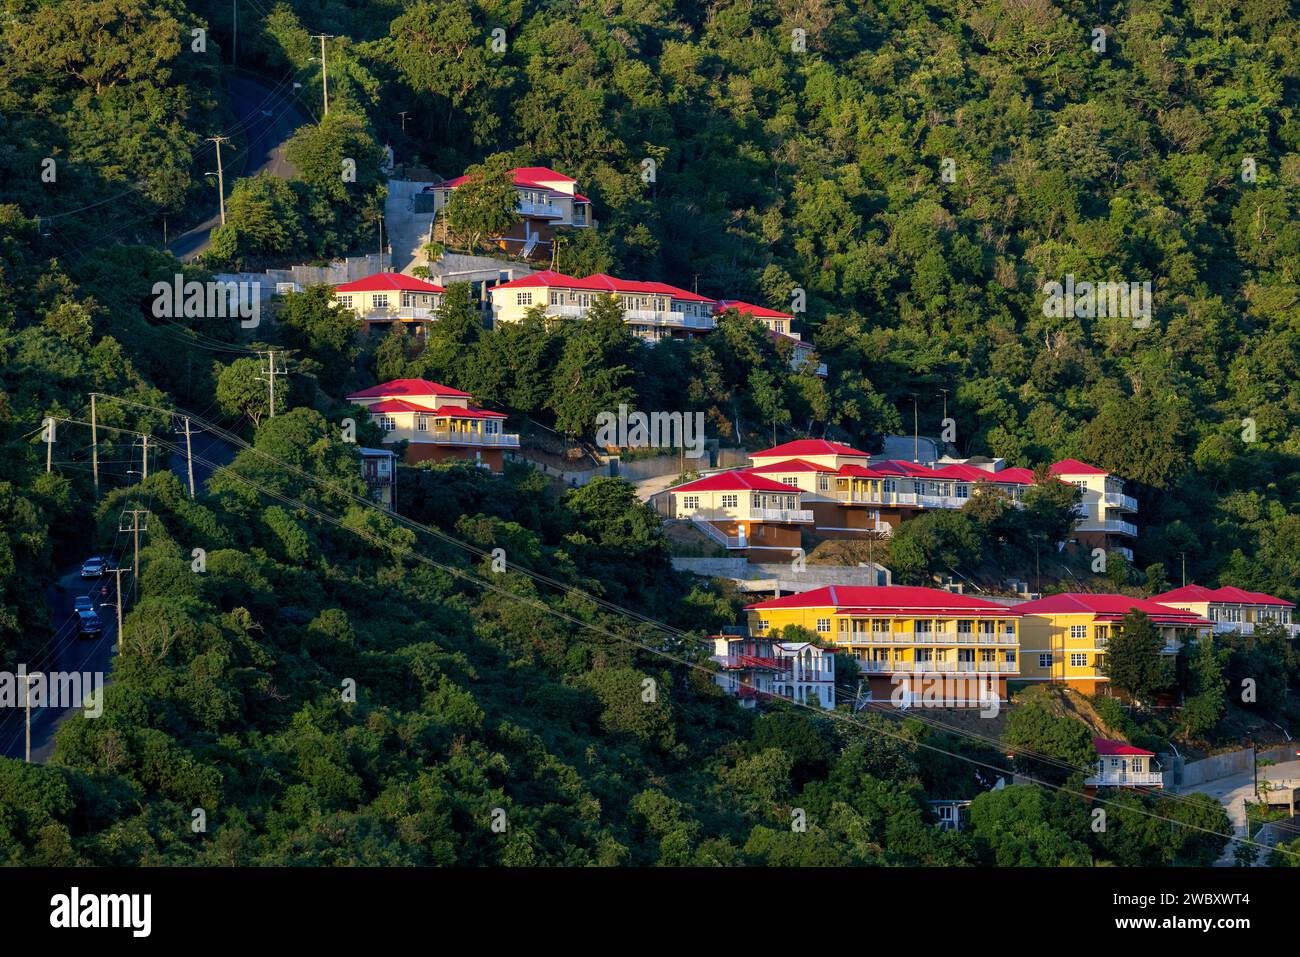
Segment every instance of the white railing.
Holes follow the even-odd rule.
[[[813,514],[811,510],[796,510],[761,508],[750,508],[748,518],[752,521],[767,521],[787,523],[802,522],[813,522]]]
[[[1017,673],[1017,664],[1012,662],[982,662],[922,661],[918,662],[906,661],[887,662],[883,661],[867,661],[859,663],[860,670],[871,672],[879,672],[963,674],[982,674]]]
[[[1163,772],[1130,772],[1108,771],[1101,774],[1085,778],[1084,786],[1163,786]]]
[[[918,505],[918,497],[915,493],[883,492],[874,493],[843,490],[831,490],[826,493],[836,500],[848,504],[887,505]]]
[[[436,319],[436,308],[426,307],[415,307],[393,306],[394,307],[369,309],[364,311],[363,318],[368,320],[421,319]]]
[[[1135,537],[1137,536],[1137,527],[1132,523],[1120,520],[1102,520],[1086,519],[1077,526],[1077,531],[1093,531],[1114,532]]]
[[[557,206],[547,203],[538,203],[520,200],[518,210],[521,215],[545,216],[552,217],[558,217],[562,215],[560,210]]]
[[[1119,493],[1107,492],[1102,494],[1102,499],[1105,505],[1112,507],[1121,508],[1128,511],[1135,512],[1138,510],[1136,499],[1131,496]]]
[[[483,433],[437,430],[417,431],[413,433],[415,442],[490,446],[495,447],[519,447],[519,434],[495,433]]]
[[[745,547],[745,542],[739,536],[729,536],[710,523],[699,518],[691,517],[692,524],[703,532],[714,541],[726,548],[736,549]]]
[[[546,308],[546,315],[567,318],[584,318],[587,312],[589,307],[572,304],[548,304]]]

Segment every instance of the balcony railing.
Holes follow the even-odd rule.
[[[1108,771],[1101,774],[1085,778],[1084,786],[1163,786],[1163,772],[1130,772]]]
[[[1138,511],[1137,500],[1131,496],[1120,493],[1108,492],[1102,493],[1102,501],[1107,507],[1119,508],[1127,511],[1134,512]]]
[[[729,536],[723,532],[711,523],[697,516],[691,516],[690,520],[694,526],[719,545],[729,549],[738,549],[746,547],[745,541],[738,536]]]
[[[765,521],[785,523],[813,522],[813,512],[809,510],[796,510],[761,508],[750,508],[748,518],[752,521]]]
[[[449,444],[496,447],[519,447],[519,434],[495,433],[482,433],[432,429],[425,431],[416,431],[412,433],[414,441],[418,443]]]
[[[858,663],[860,670],[877,673],[920,673],[971,674],[1018,674],[1017,662],[983,662],[923,661],[919,662],[909,661],[866,661]]]
[[[1076,531],[1091,531],[1112,532],[1127,535],[1133,537],[1137,537],[1137,527],[1132,523],[1121,520],[1099,520],[1086,518],[1077,526]]]
[[[743,655],[736,656],[722,656],[717,659],[724,669],[747,669],[756,668],[777,671],[784,671],[789,669],[789,659],[783,659]]]
[[[538,203],[520,200],[518,206],[518,210],[521,215],[554,218],[562,217],[562,213],[558,206],[547,203]]]
[[[437,318],[437,309],[432,307],[415,307],[393,306],[385,308],[374,308],[363,311],[362,316],[366,321],[426,320],[433,320]]]
[[[918,504],[918,496],[914,493],[886,492],[872,492],[841,490],[830,490],[826,494],[838,501],[848,504],[883,505],[910,505],[914,506]]]

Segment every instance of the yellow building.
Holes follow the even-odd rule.
[[[1294,638],[1300,630],[1300,625],[1294,621],[1295,603],[1265,593],[1253,592],[1230,586],[1213,589],[1197,585],[1188,585],[1154,596],[1152,600],[1161,604],[1193,612],[1213,622],[1215,632],[1238,632],[1242,634],[1254,634],[1256,625],[1271,622],[1281,626],[1289,638]]]
[[[993,696],[1005,702],[1007,680],[1019,675],[1019,610],[1015,607],[931,588],[903,587],[828,586],[747,606],[750,634],[768,637],[789,625],[799,625],[856,658],[872,698],[907,706],[920,702],[963,707],[982,706]]]
[[[1022,616],[1021,680],[1063,682],[1083,694],[1094,694],[1107,688],[1109,680],[1103,672],[1107,642],[1117,634],[1124,616],[1138,609],[1150,617],[1164,639],[1163,654],[1176,655],[1186,641],[1210,634],[1211,623],[1197,614],[1147,600],[1116,594],[1058,594],[1019,604],[1015,607]]]

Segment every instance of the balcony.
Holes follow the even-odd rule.
[[[859,669],[865,672],[882,673],[957,674],[1018,674],[1017,662],[922,661],[918,662],[908,661],[859,661]]]
[[[813,521],[813,512],[809,510],[798,510],[759,508],[750,508],[748,515],[748,520],[755,521],[785,523],[809,523]]]
[[[542,218],[561,218],[563,214],[559,208],[553,204],[547,203],[538,203],[520,200],[518,207],[519,214],[523,216]]]
[[[1163,787],[1163,772],[1134,772],[1108,771],[1101,774],[1085,778],[1084,785],[1093,787],[1112,786],[1122,787],[1127,786],[1146,786]]]
[[[1106,492],[1102,494],[1101,499],[1105,506],[1131,512],[1138,512],[1137,500],[1131,496],[1120,493],[1110,492]]]
[[[830,497],[844,504],[883,505],[900,505],[917,506],[919,497],[914,493],[886,492],[871,492],[840,490],[832,490],[825,493]]]
[[[414,431],[412,441],[418,443],[479,446],[488,447],[506,447],[515,448],[519,447],[519,435],[503,433],[482,433],[453,430]]]
[[[1121,534],[1133,537],[1137,537],[1137,527],[1132,523],[1121,520],[1096,520],[1085,517],[1076,528],[1076,531],[1091,532],[1107,532]]]
[[[713,317],[691,316],[679,311],[664,310],[624,309],[623,314],[624,321],[632,324],[691,329],[711,330],[716,327]]]
[[[437,309],[432,307],[419,307],[396,306],[385,308],[375,308],[363,311],[361,315],[365,321],[432,321],[437,319]]]
[[[788,660],[775,658],[741,655],[737,656],[723,656],[717,658],[722,667],[727,670],[760,669],[780,672],[788,669]]]

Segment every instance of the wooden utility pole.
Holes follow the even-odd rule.
[[[267,350],[266,354],[268,359],[268,369],[266,378],[268,382],[268,395],[269,417],[274,417],[276,410],[276,405],[275,388],[274,384],[277,371],[275,363],[275,350]],[[286,370],[278,370],[282,372]]]
[[[187,472],[190,498],[194,500],[195,494],[195,488],[192,459],[190,419],[187,415],[183,420],[185,427],[184,431],[186,451]]]
[[[30,683],[34,675],[27,674],[24,669],[23,673],[24,685],[25,725],[25,762],[31,764],[31,719]]]
[[[121,575],[125,569],[118,567],[111,569],[116,578],[115,595],[117,635],[117,650],[120,655],[123,649],[122,602]]]
[[[90,397],[91,401],[92,458],[92,466],[94,487],[96,499],[98,499],[100,489],[98,463],[97,436],[96,396],[93,392]]]
[[[54,433],[55,426],[53,418],[47,418],[45,442],[47,447],[46,462],[46,473],[50,474],[52,466],[52,446],[55,440]]]
[[[149,514],[145,509],[134,508],[124,510],[121,514],[119,524],[119,531],[124,532],[129,531],[133,533],[133,591],[138,588],[139,568],[139,532],[147,529],[147,520],[143,527],[140,523],[140,518]],[[125,527],[121,519],[131,514],[131,527]]]
[[[221,144],[228,141],[228,137],[219,135],[206,138],[208,141],[213,142],[216,146],[217,171],[219,184],[219,198],[220,218],[222,226],[226,224],[226,218],[224,202],[224,184],[223,169],[221,155]]]
[[[321,48],[322,78],[323,108],[323,115],[328,116],[328,86],[325,41],[329,38],[333,38],[333,35],[320,34],[311,36],[320,40]]]
[[[142,482],[147,480],[148,476],[148,433],[142,434]]]

